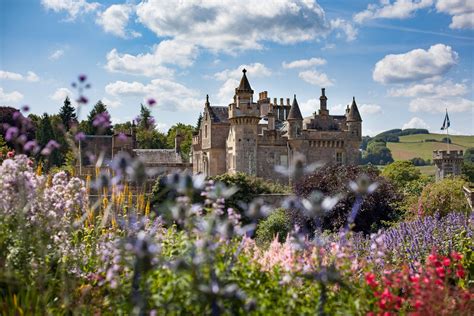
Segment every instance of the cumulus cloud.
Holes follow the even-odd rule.
[[[470,0],[438,0],[436,4],[436,8],[438,12],[444,13],[448,14],[452,16],[452,21],[449,27],[453,29],[474,29],[474,3]]]
[[[153,47],[153,51],[149,53],[135,55],[127,54],[121,54],[114,48],[106,55],[107,61],[105,68],[112,72],[119,72],[137,75],[152,76],[159,76],[168,77],[173,76],[174,70],[165,65],[176,65],[182,67],[186,67],[192,65],[197,55],[197,50],[195,46],[191,44],[177,40],[164,40]]]
[[[303,80],[313,85],[323,87],[328,87],[334,85],[334,81],[328,78],[327,74],[319,72],[315,70],[308,70],[299,73],[299,77]]]
[[[361,104],[363,105],[359,106],[359,110],[362,115],[373,115],[378,114],[382,112],[381,106],[374,104]]]
[[[41,0],[41,4],[48,10],[51,10],[55,12],[60,12],[65,11],[68,15],[68,19],[72,20],[76,19],[79,15],[92,12],[96,10],[100,7],[100,4],[96,2],[90,2],[90,3],[85,0]]]
[[[369,4],[366,10],[360,12],[354,15],[354,21],[358,23],[362,23],[368,20],[377,19],[405,19],[413,16],[414,12],[420,9],[431,7],[433,3],[433,0],[397,0],[393,1],[389,0],[381,0],[379,4]]]
[[[390,96],[399,97],[415,97],[424,96],[441,97],[460,96],[464,95],[468,93],[468,89],[466,85],[462,83],[454,83],[451,81],[446,81],[439,84],[432,83],[414,84],[402,88],[390,89],[388,93]]]
[[[339,18],[330,21],[330,25],[332,30],[337,31],[342,31],[344,34],[348,42],[353,41],[356,39],[358,32],[356,28],[349,22],[343,19]],[[338,38],[342,35],[338,34]]]
[[[0,70],[0,79],[7,80],[20,81],[24,81],[35,82],[39,81],[39,78],[36,73],[32,72],[33,71],[28,71],[26,75],[24,75],[17,73],[6,71]]]
[[[430,129],[429,125],[424,121],[420,118],[417,117],[413,117],[406,123],[402,126],[402,129],[415,128],[417,128]]]
[[[63,49],[59,49],[55,51],[49,56],[50,61],[51,60],[57,60],[61,58],[64,54],[64,50]]]
[[[326,20],[324,11],[315,1],[299,0],[270,0],[266,1],[250,0],[244,3],[240,0],[212,1],[190,0],[186,1],[164,0],[150,0],[139,3],[136,10],[138,21],[154,32],[158,37],[169,37],[182,40],[207,49],[235,53],[235,50],[258,49],[263,47],[263,42],[268,41],[286,44],[312,40],[329,32],[330,28]]]
[[[8,92],[4,91],[2,87],[0,87],[0,104],[5,105],[16,103],[22,100],[24,96],[19,92],[17,91]]]
[[[196,109],[201,107],[204,101],[198,99],[199,95],[197,91],[190,89],[179,83],[164,79],[155,79],[146,84],[134,81],[134,82],[117,81],[109,84],[105,87],[105,91],[116,98],[129,96],[142,97],[145,103],[148,98],[152,98],[156,100],[158,105],[161,109],[172,111],[178,110],[183,111]]]
[[[238,87],[240,79],[242,76],[242,70],[245,68],[247,71],[247,75],[251,82],[251,78],[258,78],[267,77],[272,74],[271,70],[261,63],[254,63],[252,64],[243,64],[234,69],[226,69],[220,72],[214,74],[214,79],[224,82],[218,92],[218,102],[226,104],[226,103],[231,102],[235,91],[235,88]]]
[[[284,62],[282,63],[282,67],[286,69],[303,68],[309,68],[315,66],[325,65],[326,64],[326,60],[322,58],[313,57],[315,58],[297,60],[290,62]]]
[[[412,112],[419,112],[440,113],[444,113],[446,109],[450,112],[471,112],[474,107],[474,101],[467,99],[459,97],[449,98],[425,97],[420,97],[412,100],[409,104],[409,110]]]
[[[121,101],[120,100],[116,98],[114,99],[110,99],[106,97],[105,97],[101,99],[101,100],[104,104],[113,108],[116,108],[120,106],[121,105]]]
[[[64,101],[67,96],[71,96],[72,94],[72,92],[67,88],[59,88],[51,95],[50,96],[51,99],[55,101],[61,102]]]
[[[445,74],[449,70],[457,63],[458,55],[451,47],[443,44],[438,44],[431,46],[428,50],[420,49],[415,49],[403,54],[391,54],[386,56],[381,60],[376,63],[373,73],[373,79],[378,82],[385,83],[392,83],[412,81],[431,78]]]
[[[134,7],[130,5],[126,4],[115,4],[108,7],[105,11],[98,13],[96,23],[102,26],[105,32],[110,33],[123,38],[140,36],[139,33],[133,32],[127,32],[126,29],[130,16],[133,13]]]

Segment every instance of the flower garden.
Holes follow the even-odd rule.
[[[43,169],[45,159],[58,149],[58,143],[51,139],[43,148],[22,134],[27,119],[16,115],[21,124],[8,127],[6,140],[16,143],[16,150],[3,151],[0,169],[0,314],[5,315],[209,315],[470,315],[474,315],[474,297],[473,216],[462,196],[458,200],[455,192],[443,197],[444,192],[419,176],[398,182],[374,169],[358,167],[331,167],[322,171],[310,170],[297,163],[288,170],[289,176],[301,177],[294,188],[283,188],[241,175],[207,179],[201,175],[173,174],[158,180],[153,192],[132,192],[147,178],[147,171],[141,162],[125,154],[116,154],[109,173],[97,172],[94,178],[79,179],[69,170]],[[256,197],[265,191],[282,190],[290,193],[277,210]],[[72,149],[81,133],[73,129],[65,135]],[[464,180],[447,179],[450,188],[454,188]],[[108,118],[102,115],[96,125],[107,124]]]

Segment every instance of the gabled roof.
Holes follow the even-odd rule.
[[[239,87],[237,89],[236,87],[236,92],[240,91],[245,92],[249,92],[253,93],[254,92],[251,87],[246,75],[247,70],[245,69],[242,70],[243,74],[243,75],[240,81]]]
[[[349,112],[347,117],[347,121],[356,121],[360,122],[362,121],[358,108],[356,104],[355,97],[353,97],[353,100],[349,110]]]
[[[288,115],[287,120],[290,119],[297,119],[302,120],[303,118],[296,99],[296,95],[294,95],[294,99]]]
[[[222,106],[210,106],[209,108],[210,116],[212,120],[212,122],[217,123],[228,123],[228,107]]]

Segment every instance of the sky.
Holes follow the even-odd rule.
[[[66,95],[75,101],[79,94],[71,85],[80,74],[85,74],[92,88],[86,91],[89,103],[79,109],[83,118],[99,99],[108,106],[114,124],[129,121],[138,115],[141,104],[152,98],[157,101],[152,110],[159,129],[164,131],[177,122],[195,125],[208,93],[212,105],[226,106],[230,103],[244,67],[257,99],[259,91],[267,91],[270,98],[291,98],[296,95],[304,116],[310,115],[318,109],[321,88],[325,87],[330,114],[343,114],[345,107],[355,98],[363,119],[363,135],[372,135],[393,128],[426,128],[438,134],[447,108],[451,121],[450,134],[474,134],[474,0],[355,0],[151,0],[105,1],[79,0],[0,0],[0,105],[19,107],[28,104],[34,114],[57,113]]]

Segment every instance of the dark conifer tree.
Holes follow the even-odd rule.
[[[63,106],[60,108],[59,115],[61,119],[63,125],[66,131],[70,131],[69,130],[73,124],[77,122],[77,116],[75,112],[75,109],[71,104],[69,97],[65,97],[67,98],[64,101]]]

